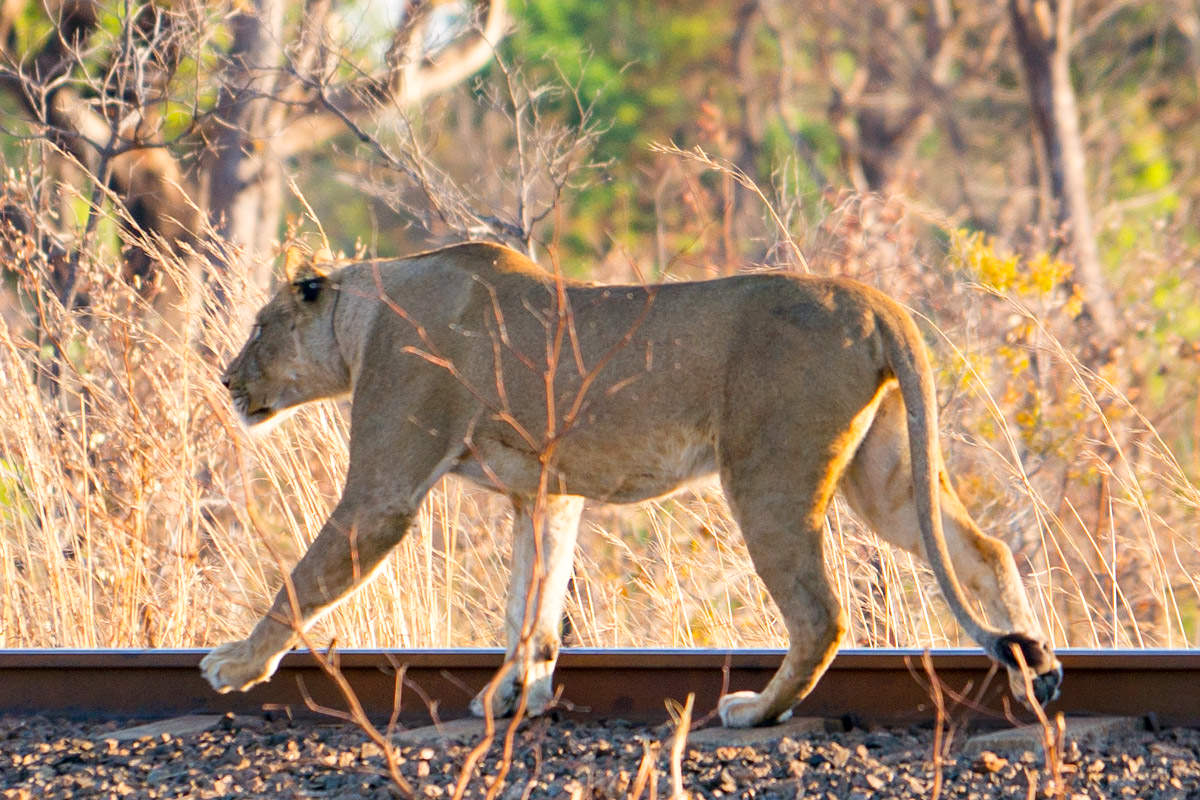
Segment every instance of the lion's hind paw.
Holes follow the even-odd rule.
[[[547,711],[555,702],[552,680],[554,663],[542,661],[529,665],[529,672],[523,679],[528,683],[524,715],[531,717],[539,716]],[[521,670],[517,662],[507,662],[493,680],[496,684],[490,699],[493,719],[507,717],[515,713],[519,705],[522,688]],[[490,687],[486,687],[471,700],[470,709],[473,715],[479,717],[486,716],[486,704]]]
[[[741,728],[775,724],[784,722],[792,717],[793,712],[790,707],[773,718],[768,718],[763,697],[760,693],[749,691],[740,691],[727,694],[720,698],[718,704],[718,714],[724,727]]]
[[[723,725],[730,728],[751,727],[758,725],[762,721],[761,702],[761,694],[746,690],[723,695],[718,702],[718,713]]]

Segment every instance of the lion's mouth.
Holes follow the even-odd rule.
[[[261,407],[247,411],[241,415],[246,425],[252,427],[259,425],[266,422],[275,415],[275,411],[268,407]]]
[[[232,397],[234,407],[244,424],[248,427],[253,428],[266,422],[275,416],[275,410],[268,405],[261,405],[251,406],[251,400],[247,395],[238,393]]]

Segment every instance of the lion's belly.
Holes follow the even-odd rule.
[[[617,436],[568,436],[561,440],[556,451],[550,489],[552,493],[573,494],[607,502],[631,503],[668,495],[691,483],[712,475],[716,469],[715,449],[711,441],[691,431],[662,430]],[[527,451],[496,442],[476,440],[473,455],[466,458],[454,471],[484,484],[517,494],[534,494],[541,478],[541,463]]]
[[[637,502],[669,494],[694,481],[711,475],[716,469],[715,449],[711,443],[683,433],[670,431],[651,433],[636,439],[627,439],[620,450],[608,446],[596,448],[580,448],[578,452],[566,446],[558,463],[558,471],[565,481],[568,492],[604,501],[620,503]]]

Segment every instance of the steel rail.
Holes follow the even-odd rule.
[[[261,713],[268,708],[302,716],[314,716],[305,703],[306,692],[317,704],[344,709],[344,700],[307,651],[285,655],[273,680],[246,693],[216,694],[197,671],[204,650],[0,650],[0,714],[41,714],[88,718],[157,718],[198,713]],[[729,691],[761,688],[781,661],[782,650],[613,650],[565,649],[561,654],[555,678],[571,715],[661,722],[667,719],[666,699],[681,701],[695,692],[696,717],[713,708],[725,682]],[[1061,698],[1048,709],[1072,714],[1153,716],[1163,725],[1200,726],[1200,650],[1112,651],[1070,650],[1058,652],[1066,673]],[[441,720],[465,716],[473,693],[484,686],[504,658],[500,650],[347,650],[339,653],[340,668],[369,714],[384,718],[392,711],[397,664],[405,667],[400,719],[410,724],[429,721],[431,702]],[[852,719],[863,723],[902,724],[933,719],[934,709],[920,650],[841,650],[813,692],[797,708],[797,714]],[[981,705],[1001,718],[1008,695],[1004,674],[989,674],[991,663],[977,650],[932,650],[932,665],[939,681],[953,694],[981,698]],[[1029,714],[1013,707],[1019,718],[1029,719]]]

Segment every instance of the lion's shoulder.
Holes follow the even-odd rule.
[[[549,280],[551,276],[527,256],[509,247],[489,242],[465,242],[410,256],[407,260],[424,260],[433,261],[443,268],[459,270],[473,274],[504,276],[510,275],[531,278],[541,281]]]

